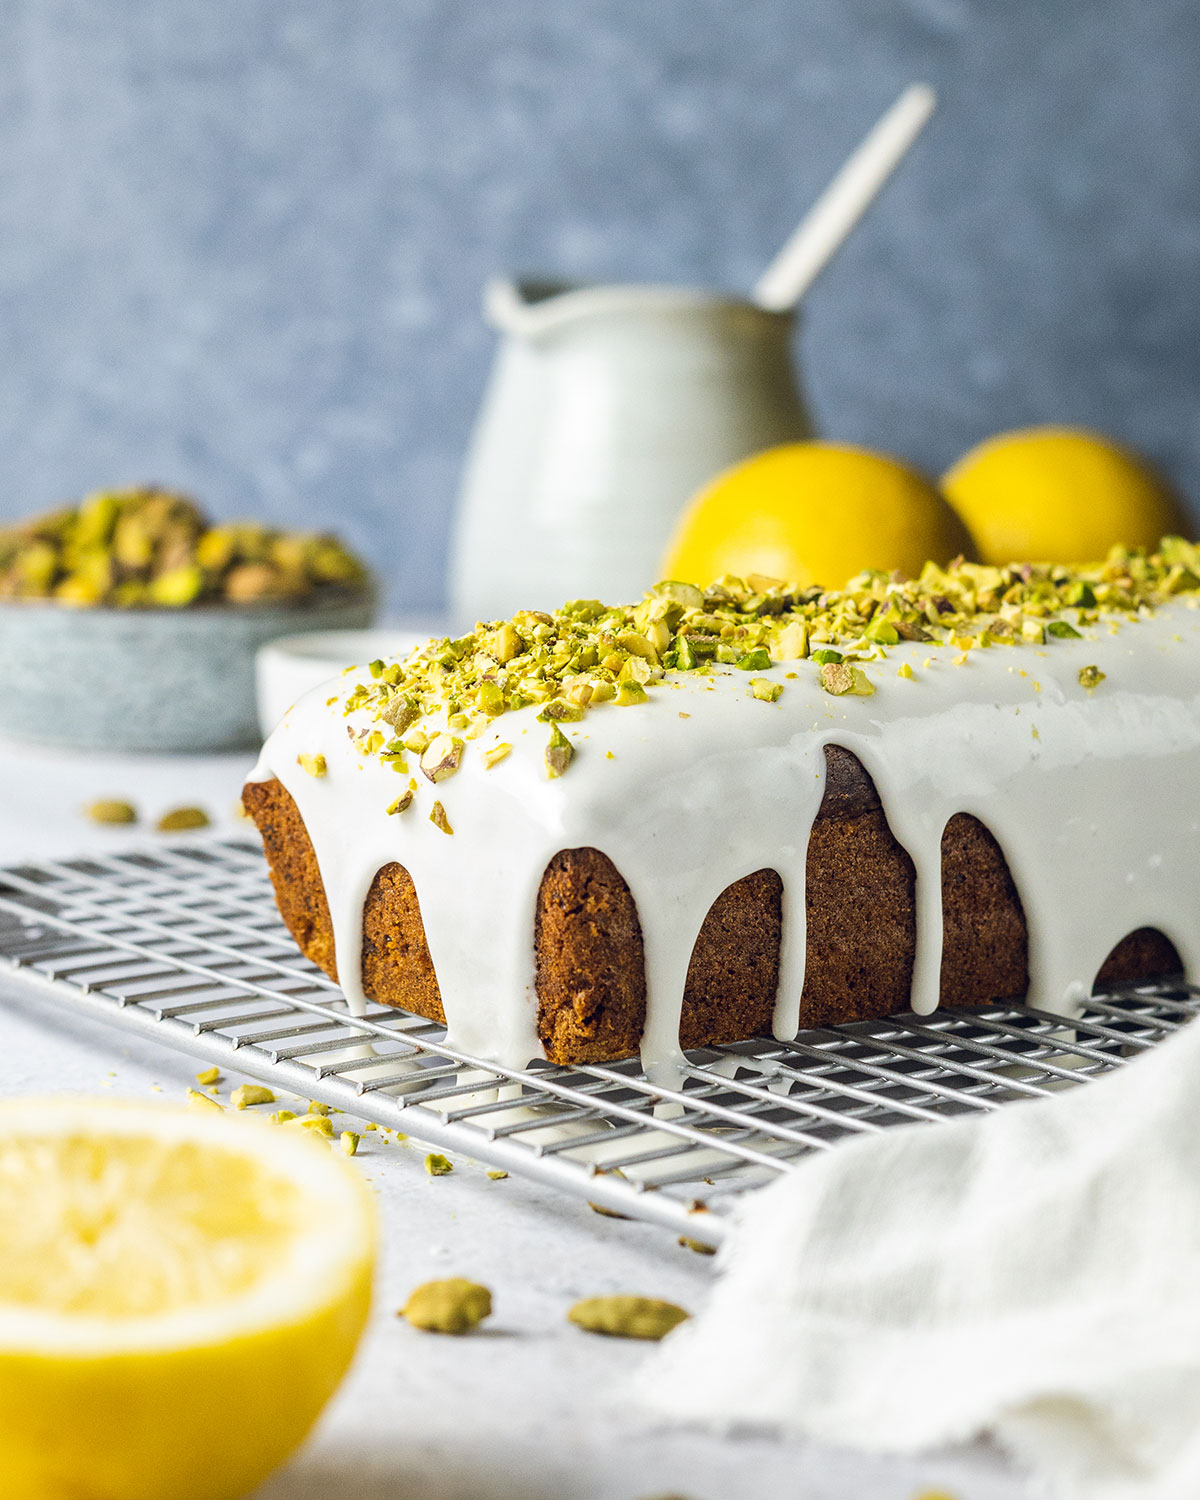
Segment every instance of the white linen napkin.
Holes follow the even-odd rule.
[[[1195,1500],[1200,1494],[1200,1024],[1102,1078],[1052,1097],[952,1123],[896,1128],[815,1156],[746,1203],[717,1265],[724,1271],[705,1309],[658,1348],[638,1376],[637,1399],[653,1415],[720,1426],[765,1425],[859,1448],[910,1453],[988,1433],[1049,1480],[1054,1494],[1100,1500]]]

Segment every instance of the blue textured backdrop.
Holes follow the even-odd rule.
[[[477,297],[486,274],[515,266],[584,277],[673,279],[746,289],[840,158],[904,83],[921,76],[938,85],[943,107],[905,169],[811,298],[800,350],[819,419],[826,433],[892,449],[937,470],[989,431],[1042,419],[1098,424],[1145,449],[1200,498],[1200,108],[1200,9],[1186,0],[500,0],[0,0],[0,516],[15,516],[102,483],[154,478],[194,488],[217,511],[339,523],[393,579],[393,605],[418,609],[440,599],[446,539],[461,452],[491,355]]]

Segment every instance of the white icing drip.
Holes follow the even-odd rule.
[[[877,690],[869,699],[824,694],[809,662],[769,669],[786,690],[775,704],[753,700],[745,672],[671,675],[637,708],[600,707],[566,730],[577,752],[566,776],[548,781],[542,762],[548,731],[531,708],[502,716],[469,744],[458,774],[434,788],[422,779],[411,809],[389,818],[385,809],[408,781],[351,744],[345,726],[375,727],[361,712],[344,719],[340,702],[358,680],[354,673],[314,691],[293,708],[265,746],[255,778],[277,776],[295,799],[312,839],[330,903],[340,978],[352,1008],[359,1008],[362,903],[378,868],[397,860],[413,877],[453,1042],[465,1051],[517,1068],[538,1055],[533,952],[534,911],[543,870],[558,850],[592,846],[610,857],[634,896],[645,942],[648,1010],[642,1057],[665,1087],[673,1083],[681,997],[693,945],[710,904],[727,886],[758,869],[775,868],[784,882],[784,933],[774,1033],[790,1038],[803,1018],[806,841],[824,792],[824,746],[841,745],[858,757],[875,781],[890,827],[916,868],[917,944],[913,1008],[931,1011],[937,1002],[942,953],[941,838],[947,821],[959,811],[977,816],[999,841],[1022,899],[1029,929],[1030,1003],[1067,1014],[1118,940],[1140,926],[1158,927],[1174,942],[1190,972],[1200,968],[1200,614],[1181,601],[1137,622],[1103,620],[1080,640],[974,649],[960,666],[949,648],[903,644],[865,667]],[[296,764],[298,754],[324,754],[329,772],[313,779]],[[1092,694],[1078,684],[1079,668],[1097,664],[1108,676]],[[455,834],[446,836],[427,819],[434,797],[442,801]],[[489,771],[481,753],[503,739],[513,754]],[[897,677],[906,661],[917,679]]]

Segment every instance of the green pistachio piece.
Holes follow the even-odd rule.
[[[416,1327],[429,1332],[458,1335],[471,1331],[492,1313],[492,1296],[487,1286],[461,1278],[449,1278],[425,1283],[414,1290],[399,1315]]]
[[[848,695],[861,696],[871,696],[875,690],[863,670],[849,663],[839,662],[829,662],[821,666],[821,685],[826,692],[836,696]]]
[[[498,764],[512,752],[512,744],[505,742],[499,742],[482,753],[481,759],[484,766],[489,769]]]
[[[388,700],[380,711],[380,717],[393,728],[397,735],[402,735],[420,715],[420,708],[413,700],[401,694]]]
[[[324,777],[327,773],[327,763],[324,754],[308,754],[302,753],[297,756],[297,764],[309,775],[315,778]]]
[[[613,702],[618,706],[628,706],[647,702],[647,694],[644,687],[640,683],[631,680],[622,682],[618,685]]]
[[[427,1172],[430,1176],[441,1176],[450,1174],[453,1170],[453,1165],[446,1156],[438,1153],[430,1153],[425,1158],[424,1164]]]
[[[613,1295],[585,1299],[574,1304],[567,1314],[569,1321],[588,1332],[609,1336],[659,1341],[690,1316],[685,1310],[673,1303],[659,1299],[626,1295]]]
[[[557,724],[553,724],[544,757],[547,776],[553,779],[562,775],[568,767],[574,755],[574,747]]]
[[[1047,634],[1056,638],[1081,638],[1079,631],[1065,621],[1059,620],[1052,620],[1045,626]]]
[[[1080,668],[1078,674],[1078,680],[1081,686],[1090,691],[1096,688],[1100,683],[1106,679],[1106,674],[1094,664]]]
[[[769,651],[763,647],[758,647],[742,655],[736,663],[737,667],[742,670],[753,671],[760,671],[768,669],[771,665],[771,659]]]
[[[405,812],[413,802],[414,794],[411,789],[407,789],[386,808],[387,815],[396,815]]]
[[[429,781],[436,783],[443,781],[454,775],[459,768],[465,747],[463,740],[449,734],[439,734],[432,739],[420,756],[420,769]]]
[[[798,660],[808,656],[808,633],[805,621],[793,620],[781,629],[771,644],[771,655],[773,660],[779,661]]]
[[[844,661],[841,653],[835,650],[826,648],[812,652],[812,659],[823,666],[827,664],[836,664]]]
[[[435,801],[428,818],[443,834],[452,835],[454,831],[451,825],[441,802]]]
[[[230,1096],[230,1102],[236,1110],[242,1110],[255,1105],[275,1103],[275,1095],[271,1089],[264,1086],[252,1084],[244,1084],[233,1090]]]
[[[755,699],[770,702],[776,702],[783,692],[785,685],[763,678],[753,678],[750,683],[752,695]]]
[[[584,707],[574,702],[560,698],[552,700],[545,705],[536,717],[542,722],[577,722],[583,720],[585,711]]]

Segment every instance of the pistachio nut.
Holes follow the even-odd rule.
[[[670,1302],[659,1299],[628,1295],[611,1295],[585,1299],[576,1303],[568,1312],[569,1321],[588,1332],[610,1336],[658,1341],[690,1316],[685,1310]]]
[[[413,1290],[400,1314],[412,1325],[425,1331],[460,1336],[474,1329],[493,1312],[491,1291],[481,1284],[457,1277],[424,1283]]]
[[[88,804],[84,810],[87,816],[94,822],[105,824],[131,824],[137,822],[137,813],[135,807],[129,802],[117,799],[102,799]]]
[[[164,833],[198,829],[209,826],[210,822],[208,815],[202,808],[191,806],[181,806],[165,813],[157,820],[156,827],[158,831]]]

